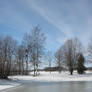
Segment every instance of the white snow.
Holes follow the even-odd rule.
[[[92,71],[87,71],[85,74],[81,75],[77,74],[76,71],[75,71],[73,75],[70,75],[68,71],[66,72],[62,72],[60,73],[56,72],[52,72],[51,74],[48,72],[38,72],[41,74],[38,76],[34,77],[33,78],[32,73],[30,75],[26,76],[10,76],[8,77],[12,80],[0,80],[0,90],[7,89],[8,88],[15,87],[23,83],[39,82],[55,82],[70,81],[92,81]]]
[[[0,79],[0,90],[2,90],[10,88],[15,87],[19,85],[20,85],[20,84],[11,80],[6,80],[2,79],[1,81]]]
[[[40,72],[40,75],[35,77],[31,76],[15,76],[9,77],[13,79],[17,79],[21,82],[25,82],[23,83],[28,82],[32,82],[36,81],[41,82],[56,82],[69,81],[92,81],[92,72],[88,71],[84,74],[82,75],[77,74],[76,71],[75,71],[73,75],[70,75],[68,71],[66,72],[62,72],[60,73],[56,72],[52,72],[51,74],[48,72]]]

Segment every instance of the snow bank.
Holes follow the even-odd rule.
[[[16,79],[23,83],[27,82],[25,83],[32,82],[36,82],[34,81],[39,82],[56,82],[69,81],[92,81],[92,72],[87,71],[86,73],[82,75],[78,75],[76,72],[76,70],[73,75],[70,75],[69,72],[62,72],[60,73],[56,72],[52,72],[51,74],[48,72],[40,72],[40,75],[35,77],[31,76],[32,75],[26,76],[15,76],[9,77],[14,80]]]
[[[19,85],[20,85],[20,84],[10,80],[0,80],[0,90],[3,90],[9,88],[15,87]]]

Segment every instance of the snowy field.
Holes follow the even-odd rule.
[[[40,75],[35,77],[32,76],[33,73],[29,73],[31,74],[27,76],[9,76],[9,79],[11,80],[0,80],[0,90],[7,89],[8,88],[15,87],[23,83],[39,82],[55,82],[70,81],[92,81],[92,72],[91,71],[87,71],[85,74],[81,75],[77,74],[76,71],[75,71],[73,75],[70,75],[69,72],[62,72],[60,73],[56,72],[52,72],[51,74],[48,72],[39,72]]]
[[[75,71],[73,75],[70,75],[69,72],[62,72],[60,73],[56,72],[52,72],[51,74],[48,72],[40,72],[39,71],[40,75],[35,77],[31,76],[32,74],[31,72],[30,76],[10,76],[9,78],[13,79],[14,80],[19,80],[19,81],[24,83],[27,82],[35,82],[33,81],[42,82],[56,82],[69,81],[92,81],[92,72],[88,71],[84,74],[82,75],[77,74],[76,71]]]

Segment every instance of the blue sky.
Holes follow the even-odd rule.
[[[66,39],[73,37],[77,37],[81,40],[82,44],[86,47],[92,36],[92,0],[0,0],[0,34],[5,35],[10,35],[12,36],[20,42],[25,32],[29,32],[34,26],[39,25],[44,33],[46,34],[47,38],[46,48],[49,50],[55,51],[59,46],[63,44]]]

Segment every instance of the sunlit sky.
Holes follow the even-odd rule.
[[[63,44],[66,39],[73,37],[78,37],[81,41],[84,46],[87,47],[88,43],[90,40],[92,36],[92,0],[0,0],[0,34],[3,35],[10,35],[15,39],[19,41],[19,44],[25,32],[29,32],[34,26],[39,25],[42,31],[43,32],[44,32],[47,38],[46,44],[46,48],[48,48],[48,50],[55,51],[59,46]]]

